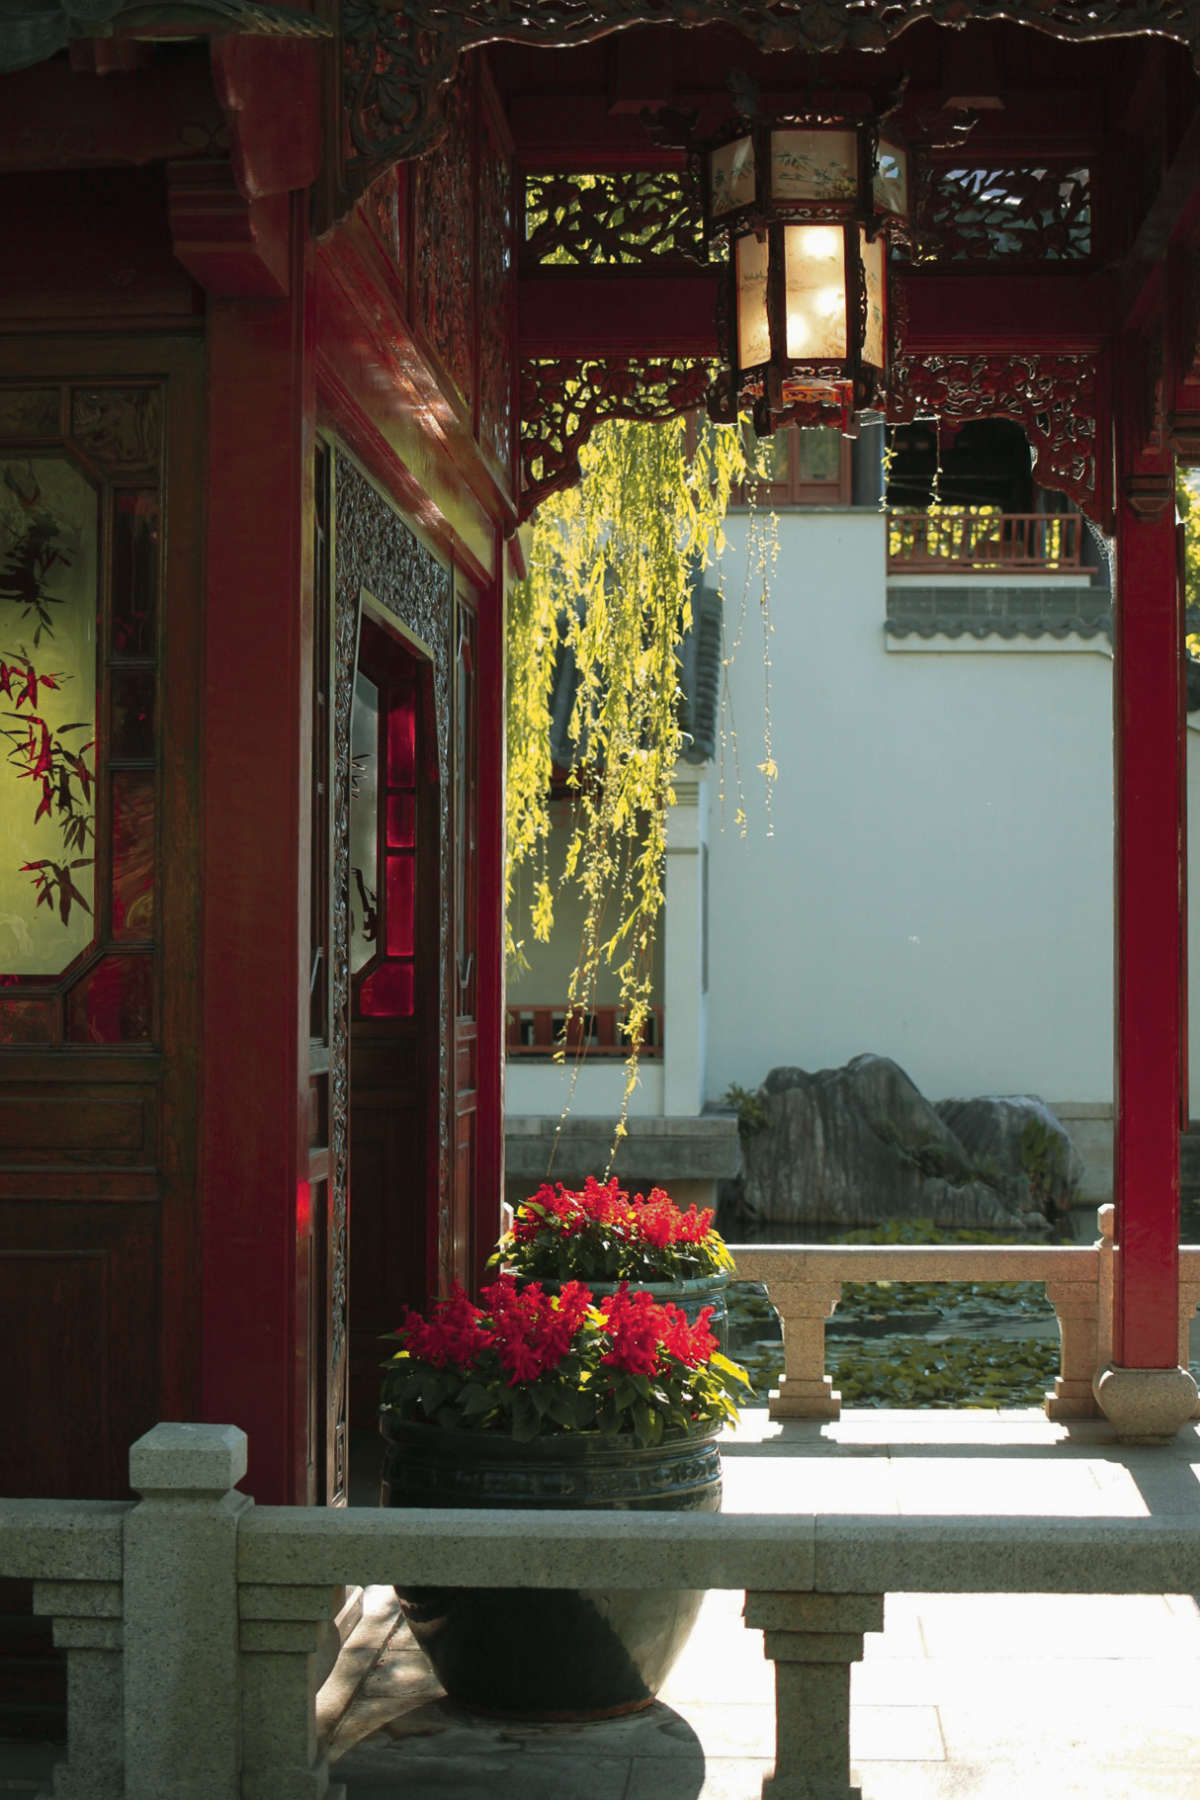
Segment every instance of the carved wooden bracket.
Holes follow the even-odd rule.
[[[172,161],[167,164],[168,213],[174,251],[179,260],[207,292],[224,297],[280,298],[289,292],[290,192],[310,188],[321,171],[321,133],[319,99],[320,51],[311,41],[230,36],[216,40],[211,47],[212,86],[228,127],[229,155]]]
[[[289,199],[286,193],[249,201],[236,178],[231,160],[206,158],[167,164],[168,216],[175,256],[207,293],[222,297],[282,298],[289,289]]]
[[[1174,479],[1170,472],[1145,472],[1124,475],[1122,482],[1122,491],[1129,509],[1139,518],[1148,520],[1160,517],[1169,505],[1174,505]]]
[[[616,418],[642,421],[663,420],[702,406],[714,373],[712,365],[702,359],[622,356],[604,359],[531,359],[522,364],[519,408],[522,430],[521,457],[523,484],[519,515],[526,518],[541,500],[554,491],[574,484],[580,477],[578,453],[599,421]]]
[[[964,353],[956,355],[901,355],[895,359],[889,382],[887,417],[897,423],[924,414],[957,421],[998,415],[1021,423],[1036,454],[1036,474],[1040,485],[1067,493],[1082,513],[1106,530],[1111,530],[1111,503],[1105,478],[1108,407],[1106,385],[1096,356],[1051,354],[993,355]]]
[[[591,42],[629,26],[650,23],[693,27],[717,23],[735,27],[760,50],[828,54],[850,49],[877,49],[919,20],[941,21],[959,28],[973,18],[988,20],[997,16],[996,0],[782,0],[539,0],[538,6],[518,7],[489,0],[407,0],[403,6],[382,7],[377,0],[342,0],[343,205],[348,205],[388,163],[424,155],[441,137],[440,96],[453,80],[463,51],[502,40],[561,48]],[[1064,39],[1086,42],[1146,30],[1183,42],[1200,58],[1200,4],[1195,0],[1139,0],[1134,18],[1127,0],[1092,0],[1085,8],[1075,0],[1006,0],[1002,16]]]
[[[1037,455],[1037,478],[1042,485],[1067,493],[1083,514],[1110,531],[1112,503],[1104,477],[1108,398],[1097,357],[1078,355],[933,355],[896,357],[892,370],[885,414],[890,422],[902,423],[924,414],[958,422],[991,416],[1011,418],[1023,426]],[[618,357],[587,359],[529,359],[521,367],[522,480],[521,516],[526,518],[544,496],[579,479],[578,453],[597,423],[609,418],[644,420],[665,419],[705,404],[715,371],[705,359]]]

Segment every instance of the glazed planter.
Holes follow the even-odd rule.
[[[410,1627],[451,1699],[480,1711],[528,1720],[600,1719],[649,1706],[692,1630],[703,1591],[494,1589],[397,1589]],[[381,1501],[386,1506],[507,1507],[718,1511],[722,1481],[716,1427],[645,1448],[628,1439],[576,1432],[520,1444],[504,1434],[447,1429],[403,1421],[384,1411],[380,1427],[386,1442]]]

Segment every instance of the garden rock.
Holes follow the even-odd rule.
[[[946,1100],[936,1104],[936,1113],[962,1145],[969,1159],[979,1167],[992,1167],[1014,1178],[1024,1177],[1029,1181],[1036,1206],[1050,1219],[1066,1214],[1077,1202],[1083,1174],[1083,1162],[1063,1126],[1043,1101],[1029,1095]]]
[[[978,1160],[897,1064],[884,1057],[862,1054],[842,1068],[812,1072],[787,1066],[772,1070],[756,1094],[770,1124],[745,1135],[741,1215],[751,1221],[793,1225],[813,1222],[853,1229],[901,1219],[928,1219],[941,1228],[987,1229],[1017,1234],[1046,1225],[1027,1174]]]

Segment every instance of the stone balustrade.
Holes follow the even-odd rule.
[[[1125,1517],[646,1513],[260,1508],[235,1488],[246,1466],[245,1436],[233,1426],[156,1426],[131,1451],[131,1478],[141,1503],[0,1501],[0,1575],[35,1579],[38,1609],[51,1615],[68,1656],[70,1725],[67,1759],[56,1773],[55,1794],[65,1800],[319,1800],[338,1797],[314,1729],[317,1652],[346,1584],[733,1588],[745,1592],[745,1623],[761,1631],[776,1674],[776,1764],[763,1789],[771,1800],[856,1800],[849,1776],[850,1668],[862,1655],[864,1633],[881,1629],[888,1592],[1178,1593],[1200,1591],[1200,1515]]]
[[[1059,1375],[1044,1401],[1048,1418],[1059,1422],[1102,1416],[1094,1391],[1095,1380],[1111,1361],[1113,1279],[1118,1251],[1113,1244],[1113,1206],[1098,1208],[1099,1237],[1093,1245],[730,1245],[739,1278],[763,1283],[782,1323],[785,1370],[768,1403],[771,1418],[839,1418],[841,1400],[825,1370],[825,1323],[836,1309],[844,1282],[924,1283],[1041,1282],[1058,1321],[1061,1350]],[[1187,1370],[1189,1326],[1200,1301],[1200,1246],[1180,1247],[1179,1364]]]

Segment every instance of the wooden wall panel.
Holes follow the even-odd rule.
[[[24,1085],[15,1091],[0,1092],[0,1156],[19,1152],[26,1160],[95,1162],[100,1159],[125,1165],[152,1165],[155,1159],[157,1115],[155,1090],[147,1089],[125,1094],[111,1087],[88,1088],[82,1095],[41,1093]]]
[[[157,1331],[157,1249],[154,1207],[12,1205],[0,1210],[0,1363],[6,1375],[5,1429],[0,1435],[0,1492],[7,1496],[87,1497],[126,1491],[126,1445],[155,1422],[157,1371],[151,1354]]]

